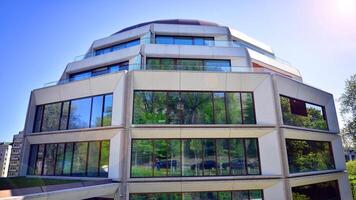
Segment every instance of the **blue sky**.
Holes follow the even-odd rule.
[[[67,63],[73,61],[74,57],[84,54],[94,40],[107,36],[125,27],[150,20],[175,18],[198,19],[210,21],[229,26],[272,46],[277,56],[287,60],[300,70],[305,82],[314,86],[332,93],[335,98],[339,97],[344,87],[344,81],[356,72],[356,0],[273,0],[269,1],[243,0],[220,1],[204,0],[139,1],[121,0],[84,0],[38,1],[1,0],[0,5],[0,88],[2,92],[0,100],[0,141],[12,141],[12,135],[23,129],[29,97],[31,90],[42,86],[46,83],[58,80]]]

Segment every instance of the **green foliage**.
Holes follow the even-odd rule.
[[[293,200],[312,200],[306,195],[297,193],[293,193]]]
[[[351,175],[356,177],[356,160],[352,161],[350,161],[346,163],[347,170],[350,176]]]
[[[347,80],[345,84],[345,90],[340,99],[339,100],[341,104],[341,113],[345,123],[342,133],[345,134],[350,137],[355,143],[356,139],[356,74],[354,74],[354,75],[350,77],[351,78]]]

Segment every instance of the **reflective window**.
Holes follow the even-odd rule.
[[[95,51],[95,55],[100,55],[115,51],[122,49],[127,48],[141,44],[140,43],[140,39],[134,39],[136,40],[132,40],[127,42],[122,43],[112,46],[96,50]]]
[[[286,145],[288,158],[289,168],[289,172],[292,173],[305,172],[326,170],[335,169],[334,159],[333,156],[331,144],[330,142],[318,141],[304,140],[300,140],[286,139]]]
[[[112,104],[113,100],[112,93],[107,95],[103,95],[91,97],[56,103],[44,105],[38,105],[37,108],[34,125],[34,132],[47,131],[51,131],[73,129],[94,127],[109,126],[111,125],[112,111]]]
[[[134,94],[133,119],[133,124],[254,124],[256,123],[254,111],[253,94],[246,92],[242,93],[238,92],[196,92],[192,91],[188,92],[173,92],[139,91],[135,91]]]
[[[305,200],[303,199],[312,200],[322,200],[320,199],[327,200],[341,200],[340,194],[339,191],[338,181],[336,179],[335,181],[331,181],[318,183],[315,184],[292,187],[292,191],[293,199],[300,199]]]
[[[315,129],[328,130],[328,127],[325,114],[324,107],[312,104],[299,100],[283,96],[280,96],[281,107],[282,111],[283,123],[286,125],[296,126]]]
[[[166,200],[183,200],[181,199],[188,200],[263,200],[263,191],[261,190],[246,190],[244,191],[224,191],[218,192],[214,191],[212,192],[208,191],[204,192],[195,192],[173,193],[143,193],[133,194],[131,193],[129,197],[130,200],[145,200],[149,199]]]
[[[30,149],[28,175],[43,175],[50,176],[48,175],[65,176],[91,176],[96,177],[100,176],[104,177],[108,177],[109,153],[109,141],[94,141],[92,142],[61,143],[57,144],[31,144]]]
[[[191,59],[184,59],[164,58],[147,58],[146,63],[146,69],[153,70],[180,70],[201,71],[220,71],[227,72],[231,71],[231,67],[230,60],[213,60]]]
[[[128,70],[129,62],[122,62],[117,64],[101,67],[97,68],[87,71],[71,74],[70,75],[69,81],[77,81],[87,79],[91,77],[99,76],[102,75],[110,73],[118,72],[119,71]]]
[[[204,37],[186,36],[170,36],[156,35],[155,38],[155,43],[158,44],[167,44],[186,45],[199,45],[204,46],[204,45],[208,46],[212,46],[214,39],[213,37]]]
[[[184,176],[210,176],[233,175],[256,175],[260,174],[260,169],[258,147],[257,139],[183,139],[179,140],[175,139],[156,139],[152,140],[138,139],[132,140],[131,165],[131,177],[143,177]]]
[[[61,111],[61,103],[56,103],[52,104],[48,104],[44,106],[43,119],[42,124],[41,131],[45,132],[47,131],[51,131],[58,130]]]

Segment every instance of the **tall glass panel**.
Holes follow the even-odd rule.
[[[85,176],[86,172],[87,155],[88,147],[88,142],[76,142],[74,146],[74,151],[72,167],[72,176]]]
[[[69,129],[88,128],[89,126],[90,115],[91,105],[91,98],[83,98],[85,99],[72,100],[71,103],[70,110],[69,125]]]
[[[195,46],[196,45],[201,45],[201,46],[205,45],[204,38],[195,37],[193,40]]]
[[[112,120],[112,116],[113,100],[113,95],[112,94],[106,95],[105,94],[104,101],[103,120],[102,118],[103,122],[102,121],[103,126],[111,126]]]
[[[229,175],[230,173],[230,169],[229,150],[229,139],[217,139],[216,142],[216,146],[217,150],[216,155],[217,153],[217,161],[218,175]]]
[[[202,140],[200,139],[185,139],[183,140],[182,141],[182,175],[185,176],[202,176],[203,174],[203,162],[202,164],[203,158],[202,160],[203,155]]]
[[[168,149],[167,152],[167,160],[168,176],[181,176],[181,141],[179,140],[167,140]]]
[[[64,153],[65,148],[65,144],[63,143],[59,144],[57,146],[56,160],[55,175],[62,175],[63,165],[64,160],[64,156],[65,152]]]
[[[184,108],[184,106],[181,100],[179,92],[167,92],[167,123],[170,124],[181,124],[182,122],[182,111]]]
[[[331,143],[329,142],[318,141],[302,140],[297,140],[287,139],[286,142],[287,151],[289,167],[289,172],[292,173],[318,171],[335,169],[334,159],[332,152]]]
[[[155,43],[158,44],[174,44],[174,40],[172,36],[156,36],[155,39]]]
[[[90,127],[101,127],[102,122],[103,104],[103,96],[94,96],[92,102],[92,106]]]
[[[174,39],[174,43],[177,45],[193,45],[193,38],[189,37],[175,37]]]
[[[87,172],[87,176],[97,176],[98,174],[99,161],[100,145],[100,141],[92,141],[94,142],[89,142],[88,157]]]
[[[132,144],[131,163],[131,176],[134,177],[149,177],[153,176],[153,165],[152,160],[153,160],[152,156],[153,152],[153,142],[150,140],[132,140]]]
[[[341,200],[338,181],[337,180],[333,180],[333,181],[322,182],[314,184],[292,187],[292,195],[294,200],[297,199],[297,200],[301,199],[316,200]]]
[[[253,200],[262,200],[263,198],[262,190],[251,190],[249,191],[250,197],[250,199]]]
[[[107,177],[108,176],[109,166],[109,159],[110,145],[110,141],[102,141],[101,144],[100,158],[99,171],[100,174],[99,175],[103,177]]]
[[[240,93],[226,93],[226,98],[227,122],[230,124],[242,124],[241,107],[241,102]]]
[[[56,152],[57,144],[47,144],[45,149],[46,149],[44,162],[43,171],[43,175],[54,175],[55,168]]]
[[[45,150],[45,144],[39,144],[36,162],[36,166],[35,175],[42,175],[42,169]]]
[[[204,63],[204,71],[215,71],[230,72],[231,70],[230,61],[228,60],[205,60]]]
[[[225,93],[222,92],[218,93],[214,92],[216,93],[213,93],[214,99],[214,120],[215,124],[226,124],[226,115],[225,98]]]
[[[251,199],[249,197],[249,191],[233,191],[232,194],[232,200],[247,200]]]
[[[184,105],[184,124],[212,124],[213,122],[213,112],[212,97],[212,93],[206,92],[182,92],[181,95],[182,101]]]
[[[135,91],[134,96],[134,118],[133,120],[134,124],[165,124],[166,122],[166,112],[167,108],[166,103],[166,96],[167,98],[166,92],[153,92]]]
[[[259,163],[260,163],[259,159],[258,148],[257,139],[245,139],[246,157],[247,162],[247,166],[248,174],[260,174],[260,170]]]
[[[30,153],[28,168],[28,175],[34,175],[35,173],[36,166],[36,162],[38,147],[40,145],[36,144],[32,144],[30,147]]]
[[[63,103],[62,108],[62,112],[60,122],[60,130],[66,130],[68,128],[69,106],[70,102],[68,101],[64,102]]]
[[[147,58],[146,63],[146,69],[151,70],[159,70],[161,69],[160,60],[159,58],[155,59],[157,58]]]
[[[160,65],[162,70],[174,70],[176,68],[175,64],[174,59],[166,58],[161,58],[160,61]]]
[[[241,93],[242,105],[243,119],[243,123],[246,124],[254,124],[255,122],[254,109],[254,105],[253,100],[252,93]]]
[[[221,200],[232,200],[232,194],[229,190],[229,192],[218,192],[218,199]]]
[[[36,113],[35,117],[34,130],[32,131],[36,132],[40,132],[41,130],[41,125],[43,114],[43,105],[40,105],[36,107]]]
[[[153,151],[154,159],[154,176],[167,176],[167,170],[169,166],[169,162],[167,159],[167,151],[168,147],[167,142],[166,140],[153,140],[154,146],[154,153]]]
[[[215,139],[204,139],[202,140],[203,144],[203,164],[204,176],[213,176],[217,175],[217,169],[216,154],[216,150]]]
[[[72,164],[73,154],[73,145],[74,147],[73,143],[66,143],[65,146],[65,155],[63,167],[63,175],[71,175]]]
[[[185,70],[198,71],[202,71],[203,69],[203,60],[194,60],[182,59],[178,59],[177,62],[177,69],[180,70]]]
[[[245,155],[245,151],[243,139],[231,139],[230,142],[230,162],[231,174],[234,175],[245,175],[246,173]]]
[[[43,118],[42,127],[41,131],[45,132],[46,131],[54,131],[59,129],[60,116],[61,110],[61,103],[52,103],[54,104],[49,104],[44,106],[44,111]]]
[[[191,193],[185,192],[187,193],[183,193],[182,197],[184,197],[181,199],[186,200],[202,200],[200,197],[200,192],[189,192]]]

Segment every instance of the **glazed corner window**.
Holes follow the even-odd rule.
[[[332,147],[330,142],[318,141],[304,140],[300,140],[286,139],[286,145],[288,158],[289,168],[289,172],[292,173],[308,172],[313,171],[318,171],[335,169],[334,158],[333,159]]]
[[[153,91],[134,91],[133,120],[132,119],[133,124],[256,124],[254,108],[253,94],[248,92],[205,92],[199,91],[175,92]]]
[[[337,180],[332,181],[322,182],[314,184],[292,187],[292,193],[293,199],[300,199],[317,200],[321,199],[336,200],[341,200],[339,189],[339,185]]]
[[[136,139],[132,140],[131,165],[131,177],[164,177],[171,176],[175,177],[186,176],[217,176],[230,175],[234,176],[251,175],[257,175],[261,174],[259,154],[258,144],[258,140],[253,138],[247,139],[161,139],[156,139],[152,140],[142,139]]]
[[[283,123],[286,125],[296,126],[308,128],[324,130],[328,130],[328,127],[325,114],[325,108],[322,106],[316,105],[292,98],[284,96],[280,96],[281,107],[282,111]]]
[[[68,101],[61,102],[37,106],[33,131],[37,132],[53,131],[62,130],[84,128],[94,127],[111,126],[112,110],[112,93],[107,95],[103,95],[72,100]]]
[[[155,43],[158,44],[167,44],[186,45],[195,45],[208,46],[212,46],[214,43],[214,38],[212,37],[205,37],[187,36],[172,36],[156,35],[155,38]]]
[[[65,176],[77,176],[100,177],[107,177],[108,175],[110,141],[92,141],[88,142],[63,143],[53,144],[32,144],[30,147],[30,151],[27,175],[43,175],[50,176],[48,175]]]
[[[112,46],[96,50],[95,51],[95,56],[100,55],[108,53],[122,49],[138,45],[140,44],[140,39],[134,39],[136,40],[132,40],[127,42],[122,43]]]

